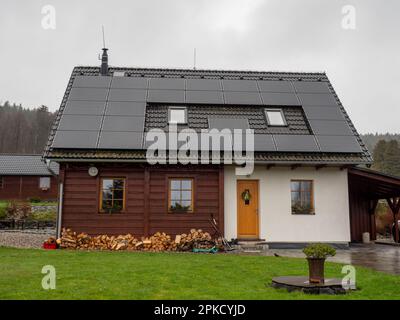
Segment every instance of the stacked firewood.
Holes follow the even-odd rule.
[[[165,233],[158,232],[147,238],[136,239],[132,234],[114,236],[100,235],[92,237],[84,233],[77,234],[70,229],[63,229],[61,238],[57,239],[57,242],[60,247],[65,249],[86,250],[132,250],[158,252],[159,251],[190,251],[194,248],[211,248],[214,246],[218,246],[219,240],[213,240],[209,233],[199,230],[193,229],[187,234],[176,235],[175,239]]]

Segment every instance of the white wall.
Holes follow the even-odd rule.
[[[224,206],[225,210],[225,235],[226,239],[237,238],[237,216],[236,181],[243,179],[259,180],[259,212],[260,238],[270,242],[350,242],[350,231],[347,174],[347,170],[341,170],[337,168],[324,168],[317,170],[311,167],[292,170],[288,167],[274,167],[267,170],[265,166],[256,166],[252,175],[248,177],[235,175],[235,166],[225,166]],[[291,208],[290,179],[308,179],[314,181],[314,195],[315,215],[291,215]]]

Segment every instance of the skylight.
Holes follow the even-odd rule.
[[[173,107],[169,108],[169,123],[178,124],[183,124],[187,123],[187,109],[183,107]]]
[[[282,109],[265,109],[265,112],[267,120],[269,126],[285,126],[287,125],[286,122]]]

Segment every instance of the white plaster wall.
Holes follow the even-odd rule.
[[[260,238],[270,242],[350,242],[350,231],[347,174],[347,170],[341,170],[337,168],[323,168],[319,170],[312,168],[299,168],[292,170],[287,167],[274,167],[267,170],[265,166],[256,166],[252,176],[235,176],[235,166],[225,166],[224,180],[225,235],[226,239],[237,238],[237,214],[236,181],[243,179],[259,180],[259,212]],[[314,181],[314,195],[315,215],[291,215],[291,208],[290,179],[308,179]]]

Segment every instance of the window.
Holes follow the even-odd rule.
[[[106,213],[118,213],[124,210],[125,206],[125,179],[121,178],[102,178],[101,181],[101,186],[100,207],[100,211]]]
[[[266,119],[267,117],[267,122],[269,126],[285,126],[287,125],[286,122],[282,109],[265,109]]]
[[[313,181],[309,180],[291,180],[291,196],[292,214],[314,214],[313,191]]]
[[[183,124],[187,123],[187,109],[184,107],[174,107],[169,109],[169,123],[178,124]]]
[[[169,201],[168,205],[169,209],[169,212],[176,213],[193,212],[193,179],[187,178],[173,178],[169,180]]]
[[[40,177],[39,182],[39,188],[43,190],[47,190],[50,189],[50,177]]]

